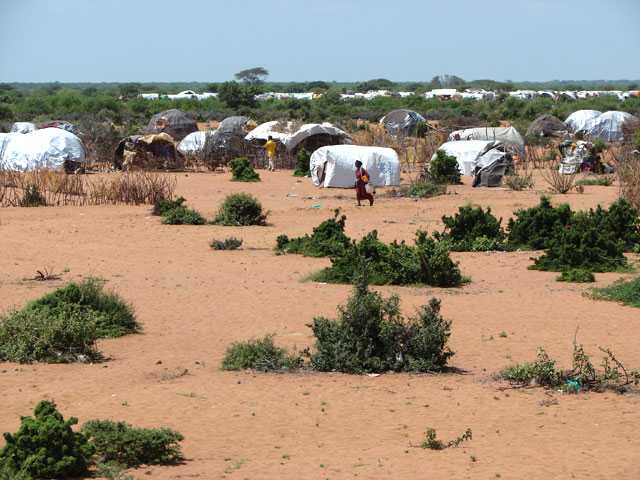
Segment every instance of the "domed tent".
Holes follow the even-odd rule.
[[[535,119],[529,126],[526,133],[527,137],[544,137],[561,136],[568,131],[567,127],[561,120],[554,116],[546,114],[543,114]]]
[[[310,168],[312,181],[316,186],[344,188],[353,188],[355,183],[355,161],[360,160],[370,176],[370,183],[375,186],[396,186],[400,184],[400,163],[397,153],[391,148],[369,146],[347,145],[322,146],[312,154],[310,160]]]
[[[591,124],[594,119],[601,115],[601,111],[591,110],[579,110],[569,115],[565,121],[565,123],[571,132],[575,133],[580,132],[585,132],[589,129]]]
[[[198,131],[188,134],[185,138],[181,140],[177,147],[178,151],[184,154],[196,154],[203,151],[207,135],[212,135],[215,130],[209,131]]]
[[[327,122],[320,124],[301,124],[290,121],[285,122],[277,121],[269,121],[258,126],[246,135],[245,140],[262,145],[267,141],[269,136],[282,143],[288,152],[296,152],[301,146],[311,153],[321,147],[332,145],[338,145],[346,143],[350,143],[351,139],[347,133],[332,124]]]
[[[168,133],[175,141],[180,141],[189,134],[198,130],[196,122],[190,115],[177,109],[166,110],[153,116],[145,130],[144,134],[149,134]]]
[[[447,142],[440,146],[438,150],[443,150],[446,154],[455,157],[458,163],[458,169],[462,175],[476,175],[479,166],[481,171],[496,164],[507,167],[511,160],[507,155],[504,144],[500,141],[484,140],[457,140]],[[433,155],[432,160],[436,158],[436,154]]]
[[[398,109],[390,112],[383,117],[380,122],[391,135],[410,135],[416,131],[416,127],[421,123],[425,123],[426,119],[421,115],[414,111],[406,109]]]
[[[626,112],[616,111],[608,111],[595,118],[590,124],[587,132],[592,139],[600,139],[607,142],[622,141],[624,138],[624,130],[623,130],[625,123],[637,122],[638,118]]]
[[[511,153],[520,155],[520,159],[524,157],[524,140],[516,128],[512,127],[480,127],[454,131],[449,136],[449,141],[500,141]]]
[[[75,171],[81,163],[85,163],[85,151],[81,140],[74,134],[58,128],[46,128],[27,133],[16,133],[0,134],[0,169],[23,171],[28,171],[38,169],[55,169],[64,168],[67,172]]]

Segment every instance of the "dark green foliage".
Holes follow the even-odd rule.
[[[23,196],[19,203],[20,207],[38,207],[47,205],[46,199],[35,184],[32,184],[27,186],[23,193]]]
[[[290,239],[285,235],[278,236],[276,250],[281,253],[285,253],[302,254],[303,256],[316,257],[337,256],[343,253],[346,248],[350,246],[350,240],[344,232],[346,218],[345,214],[339,217],[341,211],[337,208],[334,212],[334,217],[324,221],[312,230],[312,234],[301,237]]]
[[[572,219],[573,213],[568,204],[562,204],[557,207],[553,207],[548,197],[542,196],[538,206],[527,209],[522,209],[515,212],[515,219],[510,219],[508,223],[508,241],[514,247],[533,250],[544,249],[548,247],[552,239],[558,237],[559,233],[565,229]]]
[[[439,183],[427,178],[419,181],[413,182],[403,194],[404,195],[415,198],[428,198],[440,195],[446,193],[446,185]]]
[[[152,215],[163,216],[171,210],[178,208],[183,207],[186,200],[184,197],[181,196],[175,199],[166,199],[162,198],[157,200],[154,204]]]
[[[597,288],[592,291],[592,298],[600,300],[606,300],[618,302],[630,306],[640,308],[640,277],[629,280],[619,280],[608,286],[603,288]]]
[[[198,212],[185,206],[186,199],[183,197],[179,197],[175,199],[161,199],[155,202],[152,214],[162,216],[162,223],[172,225],[203,225],[206,223],[206,219]]]
[[[561,275],[556,278],[556,280],[561,282],[584,283],[588,283],[595,282],[595,277],[591,271],[586,269],[574,268],[576,269],[571,269],[561,272]]]
[[[464,282],[457,264],[451,260],[447,245],[442,242],[437,242],[422,231],[416,232],[416,241],[414,246],[407,245],[404,241],[400,243],[394,241],[390,244],[386,244],[378,240],[377,231],[373,230],[359,241],[355,241],[340,255],[331,258],[332,265],[314,275],[313,280],[331,283],[352,283],[362,258],[369,262],[369,280],[371,284],[378,285],[392,284],[399,285],[422,284],[441,287],[452,287],[459,286]]]
[[[501,250],[505,235],[501,227],[502,219],[498,220],[491,212],[490,206],[486,212],[480,207],[474,207],[467,205],[459,208],[457,213],[453,216],[443,216],[442,220],[446,228],[442,233],[434,233],[435,240],[447,242],[453,251]]]
[[[260,177],[253,167],[250,161],[245,157],[239,157],[230,161],[229,164],[232,174],[232,181],[247,182],[256,182],[260,181]]]
[[[407,320],[400,315],[399,299],[396,295],[386,299],[376,292],[369,291],[366,267],[361,261],[352,295],[344,306],[338,307],[338,318],[333,320],[322,317],[315,318],[312,327],[315,338],[315,351],[311,356],[311,365],[316,369],[322,371],[338,371],[348,373],[357,373],[395,371],[415,371],[419,372],[436,371],[444,369],[453,353],[447,346],[450,333],[451,322],[443,319],[440,313],[440,301],[433,298],[417,312],[416,316]]]
[[[465,432],[456,438],[446,443],[438,439],[436,431],[432,428],[427,428],[425,438],[421,445],[421,449],[442,450],[448,448],[456,448],[465,441],[472,439],[472,430],[468,428]]]
[[[235,250],[241,247],[243,241],[234,237],[229,237],[223,240],[219,240],[213,239],[210,245],[214,250]]]
[[[59,413],[54,402],[42,401],[35,408],[34,417],[22,417],[20,428],[15,434],[5,433],[4,436],[6,444],[0,452],[0,467],[12,480],[23,479],[59,479],[83,476],[87,474],[94,448],[83,434],[73,432],[72,426],[77,424],[77,419],[72,417],[67,420]]]
[[[576,185],[587,186],[611,186],[614,181],[614,175],[607,175],[605,176],[592,177],[581,179],[575,182]]]
[[[436,157],[430,162],[427,176],[436,183],[447,184],[461,184],[461,174],[458,167],[458,163],[456,157],[449,155],[444,150],[438,150],[436,153]]]
[[[614,238],[620,240],[624,245],[625,251],[631,251],[635,246],[640,244],[640,219],[638,211],[627,200],[620,198],[610,205],[608,210],[603,209],[599,206],[594,210],[590,210],[588,214],[588,220],[593,222],[595,228],[603,231],[610,232]]]
[[[85,423],[82,428],[82,432],[95,448],[96,453],[100,458],[102,462],[116,462],[129,468],[141,465],[170,464],[176,464],[183,459],[179,443],[185,438],[179,433],[167,428],[148,429],[134,427],[124,422],[116,422],[109,420],[92,420]]]
[[[262,212],[262,207],[259,201],[251,195],[244,193],[237,193],[228,195],[221,206],[213,223],[222,225],[233,226],[243,226],[258,225],[262,226],[266,225],[266,218],[267,214]]]
[[[290,370],[298,368],[302,365],[302,360],[300,356],[288,354],[286,350],[275,346],[272,336],[267,335],[261,339],[233,343],[226,351],[222,364],[223,370],[238,370],[251,369],[263,371],[271,371]]]
[[[298,152],[296,156],[296,165],[292,176],[301,177],[305,177],[310,175],[310,154],[302,147]]]
[[[532,363],[524,363],[513,365],[502,370],[499,375],[503,379],[516,384],[527,385],[534,382],[539,385],[552,388],[561,385],[563,378],[563,373],[557,369],[555,360],[551,359],[544,349],[539,347],[536,361]]]

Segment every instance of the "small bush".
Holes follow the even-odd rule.
[[[0,452],[0,467],[12,480],[23,479],[60,479],[87,475],[94,449],[83,434],[74,432],[71,427],[78,423],[76,418],[64,419],[53,402],[41,401],[35,408],[34,417],[22,417],[20,427],[15,434],[5,433],[4,436],[6,444]]]
[[[421,449],[442,450],[448,448],[456,448],[465,441],[472,439],[472,432],[469,428],[462,434],[456,438],[446,443],[445,443],[437,438],[437,432],[432,428],[427,428],[425,438],[421,445]]]
[[[557,207],[553,207],[548,197],[542,196],[538,206],[527,209],[523,209],[515,211],[515,219],[510,219],[508,223],[508,241],[511,246],[515,248],[521,248],[537,250],[546,248],[550,245],[551,240],[558,237],[560,232],[564,230],[571,221],[573,213],[568,204],[562,204]]]
[[[524,363],[518,364],[505,368],[500,374],[501,378],[516,384],[527,385],[534,383],[538,385],[552,388],[561,385],[563,378],[563,373],[557,369],[555,360],[551,359],[544,349],[539,347],[536,361],[532,363]]]
[[[416,316],[406,321],[400,314],[399,299],[396,295],[387,299],[368,289],[368,274],[366,263],[361,262],[353,292],[346,305],[338,308],[338,318],[333,320],[322,317],[315,318],[312,327],[315,338],[315,351],[311,356],[311,365],[316,369],[322,371],[338,371],[348,373],[357,373],[393,371],[413,371],[422,372],[443,370],[453,353],[447,345],[450,334],[451,321],[444,320],[440,314],[440,301],[434,298],[417,312]]]
[[[81,431],[91,443],[102,462],[116,462],[129,468],[141,465],[155,465],[176,464],[183,459],[179,443],[185,438],[179,433],[167,428],[148,429],[134,427],[124,422],[116,422],[109,420],[91,420],[84,424]]]
[[[533,188],[535,184],[533,178],[532,174],[519,175],[518,173],[513,175],[506,175],[504,178],[504,183],[512,190],[516,191],[520,191]]]
[[[229,237],[223,240],[219,240],[213,239],[210,245],[214,250],[235,250],[241,247],[243,241],[234,237]]]
[[[203,225],[206,223],[206,219],[198,212],[183,206],[181,206],[167,211],[163,216],[162,221],[163,224],[172,225]]]
[[[588,215],[584,221],[588,221],[592,223],[596,229],[611,233],[612,236],[623,243],[625,251],[631,251],[635,246],[640,245],[640,219],[638,210],[631,205],[627,200],[620,198],[610,205],[608,210],[602,208],[598,205],[595,210],[589,210]]]
[[[340,216],[340,209],[334,210],[334,217],[326,220],[313,229],[312,234],[301,237],[290,239],[285,235],[279,235],[277,239],[276,252],[283,253],[302,254],[303,256],[314,257],[321,257],[341,255],[350,244],[350,240],[344,232],[346,217],[345,215]]]
[[[294,171],[292,176],[301,177],[305,177],[310,175],[310,154],[302,147],[298,152],[296,156],[296,163]]]
[[[399,285],[422,284],[441,287],[459,287],[464,281],[457,264],[450,259],[448,246],[442,242],[437,242],[422,231],[417,231],[415,246],[408,246],[405,242],[386,244],[378,240],[375,229],[358,242],[354,241],[342,254],[331,258],[332,265],[312,276],[312,280],[331,283],[351,283],[355,277],[362,259],[367,260],[369,269],[368,280],[375,285]]]
[[[239,157],[228,162],[232,172],[232,181],[247,182],[255,182],[260,181],[260,177],[258,173],[254,170],[253,166],[249,160],[245,157]]]
[[[561,275],[556,278],[556,280],[561,282],[582,283],[588,283],[595,282],[595,278],[594,274],[590,271],[585,269],[575,268],[577,269],[572,269],[561,272]]]
[[[178,208],[183,207],[186,200],[184,197],[179,197],[175,199],[169,199],[161,198],[157,200],[154,204],[152,212],[153,215],[162,216],[166,214],[171,210]]]
[[[263,371],[269,371],[292,370],[300,367],[302,362],[299,356],[288,354],[286,350],[275,346],[272,336],[266,336],[261,339],[233,343],[226,351],[222,364],[223,370],[238,370],[251,369]]]
[[[436,183],[445,184],[461,184],[461,174],[458,167],[458,163],[456,157],[448,155],[445,151],[439,149],[436,153],[436,158],[430,161],[427,177]]]
[[[46,206],[47,204],[45,196],[41,193],[37,185],[31,184],[26,186],[24,190],[23,195],[19,203],[20,207],[35,207]]]
[[[442,218],[445,228],[443,232],[434,234],[435,240],[447,242],[453,251],[485,251],[491,249],[500,249],[505,236],[501,226],[502,219],[498,220],[491,212],[489,207],[486,212],[480,207],[473,207],[468,205],[459,208],[457,213],[453,216],[443,216]]]
[[[229,194],[223,202],[214,221],[215,224],[231,226],[243,226],[258,225],[262,226],[266,225],[266,220],[267,214],[263,212],[260,202],[251,195],[244,193]]]
[[[629,280],[618,280],[608,287],[593,289],[591,294],[592,298],[600,300],[606,300],[618,302],[630,306],[640,308],[640,277]]]
[[[406,191],[402,192],[402,196],[407,196],[415,198],[428,198],[440,195],[446,194],[446,185],[441,183],[437,183],[429,179],[424,179],[411,183],[411,184]]]
[[[566,194],[574,188],[575,185],[576,173],[568,174],[561,173],[558,169],[558,165],[554,163],[547,169],[542,169],[542,176],[547,182],[552,192],[560,194]]]
[[[614,181],[614,175],[607,175],[603,176],[584,178],[576,181],[576,185],[581,186],[611,186]]]

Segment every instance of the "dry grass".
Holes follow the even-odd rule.
[[[616,152],[615,156],[617,167],[617,173],[621,196],[629,201],[635,207],[640,209],[640,153],[634,153],[632,146],[626,146],[621,148]]]
[[[160,198],[172,198],[176,182],[173,177],[156,173],[139,171],[135,172],[120,172],[102,176],[70,175],[60,172],[43,170],[24,173],[0,170],[0,207],[14,207],[22,205],[25,193],[29,188],[39,192],[47,206],[75,206],[117,204],[152,204]]]

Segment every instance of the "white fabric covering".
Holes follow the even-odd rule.
[[[400,163],[397,153],[391,148],[368,146],[347,145],[324,146],[316,150],[310,158],[310,168],[312,181],[316,186],[346,188],[352,188],[355,184],[355,160],[360,160],[370,176],[370,183],[377,187],[386,186],[398,186],[400,182]]]
[[[629,113],[618,111],[608,111],[595,118],[591,121],[588,129],[588,133],[592,139],[598,138],[604,141],[610,142],[623,140],[624,136],[623,129],[623,124],[628,121],[632,120],[636,120],[638,119]]]
[[[24,134],[16,133],[2,134],[0,141],[0,168],[10,170],[26,171],[43,168],[50,169],[60,168],[66,159],[77,162],[85,162],[85,152],[81,140],[74,134],[65,130],[57,128],[46,128]]]
[[[456,157],[459,169],[462,175],[472,175],[475,167],[480,164],[484,167],[493,162],[488,158],[479,163],[479,157],[488,149],[495,145],[499,145],[499,142],[488,141],[484,140],[460,140],[458,141],[449,141],[440,146],[439,149],[444,151],[449,155]],[[504,152],[499,152],[503,156]],[[436,155],[435,153],[432,160]]]
[[[591,110],[579,110],[569,115],[565,121],[565,123],[573,133],[584,131],[588,131],[594,119],[601,115],[601,111]]]
[[[206,139],[207,134],[212,134],[215,130],[208,131],[199,131],[193,132],[189,134],[182,140],[180,142],[177,147],[178,151],[184,154],[197,153],[202,151],[204,147]]]
[[[289,122],[271,121],[259,125],[245,136],[246,141],[256,140],[267,141],[269,136],[272,136],[274,140],[280,141],[289,151],[294,150],[297,145],[309,137],[320,134],[325,134],[342,137],[346,140],[350,138],[348,134],[342,130],[327,122],[320,124],[304,124],[296,129],[294,122]]]
[[[37,129],[36,125],[30,122],[15,122],[12,126],[10,132],[13,133],[19,133],[24,134],[32,132],[36,130],[38,130]]]
[[[506,146],[511,146],[515,148],[518,153],[524,154],[524,140],[518,131],[513,127],[480,127],[478,128],[471,128],[452,132],[449,137],[449,141],[455,141],[457,136],[462,140],[500,141]]]

